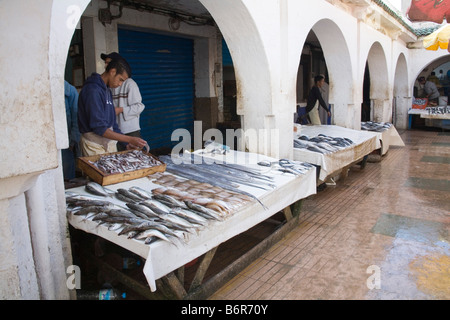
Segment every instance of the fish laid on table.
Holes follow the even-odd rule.
[[[185,219],[190,222],[193,223],[204,225],[208,222],[208,220],[200,215],[193,212],[194,211],[184,209],[179,207],[171,210],[171,213],[179,216],[184,219]]]
[[[139,203],[128,202],[127,204],[126,202],[127,207],[128,207],[135,212],[135,211],[145,215],[148,218],[158,217],[158,215],[152,210],[149,207]]]
[[[204,216],[206,215],[208,217],[217,220],[223,220],[223,218],[221,217],[212,210],[200,205],[196,204],[191,201],[185,201],[186,205],[191,209],[200,213]]]
[[[109,174],[123,173],[152,167],[162,165],[160,161],[151,156],[146,154],[139,150],[133,150],[133,151],[108,155],[101,156],[98,161],[91,161],[89,162],[103,172]]]
[[[152,198],[164,204],[169,207],[174,208],[178,208],[176,207],[183,208],[187,208],[187,207],[184,202],[180,201],[169,195],[163,194],[154,194],[153,193]]]
[[[143,199],[151,199],[152,197],[152,196],[151,192],[148,191],[136,186],[133,186],[129,188],[129,191],[135,194],[139,197]]]
[[[90,213],[99,213],[109,211],[113,208],[112,204],[108,205],[94,205],[83,207],[79,210],[74,211],[73,214],[76,215],[86,215]]]
[[[123,188],[119,188],[118,190],[117,188],[117,193],[118,193],[126,197],[127,198],[137,202],[140,201],[145,200],[145,199],[139,196],[132,192],[128,191],[128,190]]]
[[[387,122],[378,122],[368,121],[366,122],[361,122],[361,130],[371,131],[378,132],[382,132],[390,128],[391,128],[392,124]]]
[[[355,143],[351,139],[344,137],[333,137],[322,134],[318,134],[318,135],[314,137],[310,137],[303,135],[294,140],[294,148],[307,149],[307,150],[319,153],[326,154],[335,152],[352,145]]]
[[[210,171],[206,174],[198,164],[191,164],[187,165],[179,164],[181,165],[176,164],[171,160],[170,156],[164,156],[163,160],[166,164],[166,171],[170,172],[176,175],[203,183],[207,183],[211,185],[220,187],[226,190],[235,191],[233,192],[243,194],[255,200],[260,203],[263,208],[267,210],[267,208],[257,197],[250,193],[239,189],[239,186],[234,182],[226,179],[222,177],[213,176]],[[215,164],[213,164],[206,164],[211,166]]]
[[[96,195],[107,197],[114,193],[114,192],[107,188],[102,186],[95,182],[91,181],[87,183],[85,187],[86,191]]]

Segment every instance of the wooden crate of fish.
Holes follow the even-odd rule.
[[[84,157],[80,157],[78,160],[78,167],[88,176],[94,181],[102,185],[109,185],[140,178],[150,175],[156,172],[164,172],[166,168],[166,164],[153,155],[142,151],[134,150],[127,150],[127,151]]]

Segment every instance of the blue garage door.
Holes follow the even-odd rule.
[[[194,85],[193,74],[193,41],[189,39],[151,33],[142,31],[130,30],[119,26],[118,31],[119,52],[129,63],[132,69],[132,77],[139,86],[145,107],[140,119],[142,137],[148,141],[151,149],[160,148],[172,148],[178,141],[171,142],[171,134],[175,129],[182,128],[189,130],[192,137],[194,120],[193,113]]]

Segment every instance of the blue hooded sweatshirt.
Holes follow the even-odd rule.
[[[115,109],[113,103],[111,91],[106,85],[98,73],[94,73],[89,77],[88,77],[80,93],[78,101],[78,124],[80,133],[94,132],[96,135],[102,136],[108,128],[112,128],[114,132],[122,133],[118,127],[116,119]]]

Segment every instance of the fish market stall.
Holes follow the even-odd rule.
[[[423,109],[412,108],[408,111],[409,117],[409,123],[408,128],[411,129],[412,125],[412,115],[418,115],[425,120],[425,126],[432,126],[437,127],[444,128],[448,127],[448,123],[450,119],[450,106],[436,106],[434,107],[427,107]]]
[[[398,132],[395,127],[390,123],[366,121],[361,123],[361,129],[366,131],[375,132],[378,138],[377,141],[376,149],[379,150],[381,155],[385,155],[389,149],[390,146],[398,146],[403,147],[405,145]]]
[[[67,212],[69,223],[75,228],[101,237],[146,259],[143,271],[152,292],[157,290],[156,280],[164,277],[178,298],[184,298],[201,289],[202,276],[219,245],[251,228],[281,211],[285,213],[287,221],[285,225],[291,228],[298,218],[291,215],[290,206],[316,192],[316,170],[314,166],[294,161],[288,166],[279,166],[279,160],[261,155],[233,151],[229,151],[225,154],[189,154],[191,162],[177,163],[179,159],[175,157],[159,158],[167,167],[165,172],[158,172],[146,177],[121,182],[104,187],[95,184],[77,187],[66,191]],[[192,290],[186,291],[181,280],[176,277],[174,272],[188,263],[206,253],[191,286]],[[87,209],[78,202],[94,198],[99,201],[107,201],[106,208]],[[191,166],[200,158],[201,165],[209,165],[202,174]],[[230,184],[215,175],[214,171],[226,170]],[[222,274],[210,283],[219,283],[227,278]],[[90,193],[100,187],[107,191],[98,190],[103,196],[94,196]],[[215,180],[214,185],[206,183],[208,175],[210,180]],[[217,167],[225,164],[230,167]],[[263,162],[269,166],[257,164]],[[155,226],[158,222],[164,226]],[[245,181],[244,177],[252,177]],[[146,229],[142,227],[154,226]],[[105,205],[99,202],[98,206]]]
[[[329,178],[333,178],[333,175],[341,171],[345,168],[361,160],[367,155],[377,148],[377,133],[349,129],[334,125],[316,125],[312,126],[308,125],[306,126],[296,126],[297,131],[294,135],[294,160],[307,162],[320,167],[319,182],[325,182]]]

